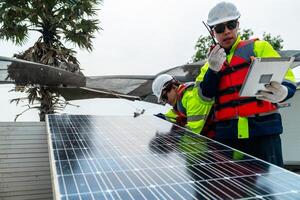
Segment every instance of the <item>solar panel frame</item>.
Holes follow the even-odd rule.
[[[58,176],[56,170],[57,170],[55,162],[56,160],[54,156],[54,149],[52,145],[51,131],[50,130],[49,117],[50,116],[46,115],[46,122],[47,138],[49,154],[49,158],[51,173],[52,190],[53,192],[53,199],[61,199],[60,197],[60,193],[58,180]]]
[[[246,159],[239,161],[230,161],[229,155],[233,154],[233,149],[201,136],[196,135],[176,126],[177,131],[181,131],[190,136],[199,139],[207,140],[210,145],[208,150],[205,155],[201,155],[204,163],[198,162],[193,155],[189,158],[197,164],[189,166],[198,171],[192,173],[203,180],[194,181],[185,176],[183,177],[178,173],[174,174],[174,172],[181,172],[185,170],[186,165],[185,161],[179,156],[190,156],[183,153],[176,157],[176,152],[165,153],[165,155],[176,159],[172,160],[166,157],[161,157],[164,153],[156,149],[150,158],[146,156],[142,150],[146,147],[141,141],[150,139],[140,138],[135,138],[140,135],[129,134],[124,142],[122,140],[107,132],[114,131],[126,132],[133,131],[122,125],[120,118],[116,117],[99,117],[103,120],[118,120],[120,126],[102,128],[90,126],[85,126],[86,121],[81,122],[79,128],[75,125],[60,127],[59,125],[50,127],[57,118],[61,118],[62,124],[73,118],[87,118],[96,119],[100,116],[72,115],[49,115],[47,118],[47,127],[48,133],[55,131],[66,131],[67,135],[61,135],[61,132],[54,137],[48,134],[53,182],[54,194],[56,194],[56,199],[77,199],[77,195],[73,195],[76,187],[76,194],[79,195],[78,199],[95,199],[101,198],[108,199],[123,199],[127,195],[128,199],[166,198],[173,199],[193,197],[191,193],[188,189],[192,190],[196,188],[202,198],[217,199],[222,195],[224,197],[233,198],[242,198],[241,193],[243,192],[247,194],[266,193],[265,195],[256,195],[251,199],[260,198],[267,198],[267,191],[252,184],[253,188],[250,185],[251,181],[256,181],[255,177],[266,183],[276,185],[273,181],[269,180],[262,174],[254,172],[264,169],[267,166],[272,168],[272,174],[279,174],[282,172],[293,177],[298,176],[298,180],[299,186],[292,194],[300,197],[300,177],[293,173],[245,154]],[[150,123],[156,122],[155,129],[161,125],[159,131],[168,132],[173,125],[167,122],[156,119],[153,116],[141,117],[144,128]],[[94,152],[99,151],[100,145],[89,144],[90,141],[99,142],[93,138],[95,131],[101,132],[105,132],[105,128],[108,135],[101,139],[106,142],[101,142],[101,158],[93,157],[93,153],[90,148],[96,148]],[[168,138],[168,135],[162,134],[157,148],[167,142],[171,142],[169,146],[171,151],[179,151],[178,146],[171,144],[180,138],[173,137]],[[149,135],[150,134],[155,135],[152,130],[143,129],[140,124],[136,123],[134,118],[127,117],[127,123],[131,123],[130,127]],[[82,176],[74,173],[72,169],[75,165],[70,157],[74,156],[74,151]],[[95,192],[88,183],[92,181],[92,175],[95,176],[94,181],[96,180],[98,186],[107,189]],[[140,151],[134,152],[127,148],[124,156],[120,149],[124,145],[134,145]],[[68,188],[65,179],[70,181],[74,183],[74,188]],[[160,160],[161,164],[167,165],[160,168],[156,163],[153,163],[155,159]],[[234,170],[242,176],[233,177],[232,175]],[[79,143],[71,143],[70,137],[79,141]],[[227,187],[226,183],[236,187],[234,190]],[[276,195],[288,195],[283,190]],[[252,162],[252,169],[247,166],[247,162]],[[237,166],[244,171],[242,172],[235,170]],[[220,186],[227,190],[227,193],[219,189]],[[85,160],[78,159],[78,155],[83,156]],[[85,138],[80,134],[85,130]],[[77,152],[74,148],[74,144],[79,149]],[[193,143],[187,143],[189,149]],[[220,150],[216,150],[217,147],[225,147]],[[244,191],[239,189],[241,185],[244,187]],[[59,139],[53,143],[51,139]],[[62,144],[58,142],[67,139]],[[64,194],[71,191],[71,195]],[[55,160],[60,161],[59,166]],[[97,130],[89,130],[94,127]],[[66,150],[71,147],[72,151]],[[194,148],[192,153],[198,149]],[[282,188],[279,184],[278,190]],[[200,143],[196,143],[198,148]],[[54,144],[57,148],[52,148]],[[62,167],[62,163],[67,164]],[[102,179],[102,184],[98,181]],[[81,165],[86,166],[83,169]],[[106,144],[113,145],[110,147]],[[130,164],[129,168],[126,164]],[[97,179],[99,175],[101,179]],[[150,142],[148,147],[151,147]],[[63,188],[60,183],[63,183]]]

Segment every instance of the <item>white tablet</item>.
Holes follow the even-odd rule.
[[[241,97],[250,96],[258,96],[258,91],[262,90],[266,90],[264,86],[272,81],[275,81],[281,83],[283,80],[288,69],[294,61],[295,57],[283,57],[281,58],[255,58],[252,62],[241,89],[239,94]]]

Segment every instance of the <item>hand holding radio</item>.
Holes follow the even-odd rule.
[[[221,70],[222,66],[226,59],[226,54],[224,49],[217,44],[213,49],[209,52],[208,57],[209,68],[215,72],[219,72]]]

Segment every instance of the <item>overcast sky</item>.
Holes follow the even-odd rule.
[[[90,53],[86,51],[78,50],[78,58],[86,75],[130,74],[155,74],[168,68],[173,67],[187,63],[191,58],[195,51],[194,46],[199,36],[208,34],[201,22],[202,20],[206,21],[208,12],[219,1],[213,0],[207,1],[193,0],[105,0],[100,7],[99,16],[103,30],[98,33],[94,42],[94,51]],[[249,1],[238,0],[230,2],[235,3],[241,13],[240,25],[241,29],[250,28],[254,31],[256,37],[261,37],[263,32],[267,32],[273,35],[281,35],[284,40],[284,49],[300,49],[300,44],[299,39],[300,1],[296,0],[255,0]],[[36,38],[36,35],[32,35],[32,38],[23,47],[16,47],[10,43],[1,41],[0,55],[10,57],[15,52],[21,51],[31,46]]]
[[[103,30],[98,33],[94,42],[94,51],[90,53],[85,51],[79,50],[77,55],[86,76],[87,75],[132,74],[156,74],[163,70],[187,63],[191,58],[195,51],[194,46],[199,36],[208,34],[201,21],[206,21],[208,12],[219,1],[213,0],[208,1],[194,0],[105,0],[100,7],[99,17]],[[235,3],[241,13],[240,24],[240,29],[251,28],[254,32],[256,37],[261,37],[264,31],[270,33],[274,36],[279,34],[284,40],[284,49],[300,49],[300,44],[299,39],[300,35],[299,26],[300,14],[299,10],[300,6],[300,1],[296,0],[287,0],[283,1],[275,0],[255,0],[249,1],[241,0],[231,1]],[[70,107],[69,111],[71,112],[88,114],[89,111],[93,111],[92,114],[97,114],[97,110],[103,114],[115,114],[120,113],[120,105],[126,112],[131,114],[137,108],[127,103],[115,101],[96,100],[92,102],[85,103],[79,102],[86,111]],[[0,89],[1,95],[2,114],[0,117],[0,121],[13,120],[15,114],[25,109],[21,107],[16,108],[13,104],[9,104],[9,99],[20,96],[10,92],[7,95],[8,88],[4,86]],[[10,57],[15,53],[25,50],[32,45],[39,35],[31,35],[31,37],[25,45],[20,47],[15,47],[11,42],[0,41],[0,55]],[[22,119],[31,119],[30,115],[37,119],[36,112],[26,114],[27,116]]]

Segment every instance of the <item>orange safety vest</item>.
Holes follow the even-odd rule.
[[[185,126],[187,123],[186,109],[183,107],[182,102],[182,98],[185,91],[187,89],[190,87],[194,87],[194,82],[189,82],[180,85],[177,90],[177,99],[176,106],[174,109],[175,113],[177,114],[176,123],[182,126]],[[214,138],[215,136],[215,128],[212,113],[212,109],[207,119],[201,132],[201,134],[210,138]]]
[[[248,72],[251,61],[251,57],[255,56],[253,49],[254,49],[254,43],[257,39],[240,41],[229,64],[225,61],[222,67],[220,75],[221,75],[216,99],[215,114],[215,118],[217,121],[235,118],[239,116],[246,117],[262,113],[266,113],[271,112],[277,110],[277,105],[267,101],[259,100],[254,97],[240,97],[239,92],[243,83]]]

